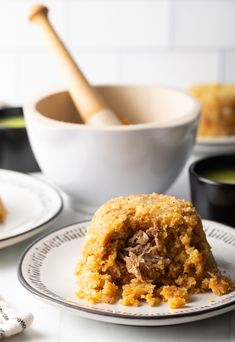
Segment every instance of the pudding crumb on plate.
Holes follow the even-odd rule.
[[[5,207],[1,198],[0,196],[0,223],[6,222],[5,221],[7,217],[7,211]]]

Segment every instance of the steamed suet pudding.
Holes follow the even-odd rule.
[[[210,290],[217,295],[222,295],[230,291],[233,287],[233,283],[228,277],[222,276],[218,269],[205,235],[200,218],[191,203],[169,196],[154,194],[147,195],[135,195],[120,197],[111,200],[100,207],[95,214],[88,229],[82,249],[81,256],[76,268],[76,276],[78,287],[76,294],[78,298],[84,299],[94,303],[102,302],[107,303],[113,303],[120,299],[120,303],[127,306],[138,306],[142,302],[146,302],[150,305],[156,305],[162,301],[167,301],[171,308],[176,308],[184,306],[188,299],[189,294],[200,293]]]

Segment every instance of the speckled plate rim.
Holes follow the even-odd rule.
[[[3,249],[11,246],[30,238],[35,235],[39,233],[48,227],[48,225],[53,223],[56,219],[58,215],[62,212],[63,208],[63,201],[62,197],[57,189],[52,186],[52,185],[41,179],[34,177],[29,174],[26,174],[10,170],[0,169],[0,171],[4,171],[6,173],[14,174],[25,177],[29,177],[31,180],[35,181],[35,184],[42,184],[46,186],[56,194],[57,198],[59,201],[59,205],[56,211],[52,214],[50,218],[44,222],[38,225],[36,225],[30,228],[26,231],[19,233],[13,234],[7,237],[1,238],[0,239],[0,249]]]
[[[32,243],[23,253],[19,261],[17,275],[19,281],[25,289],[35,296],[47,303],[62,308],[67,309],[78,314],[82,317],[89,318],[100,321],[117,324],[131,325],[154,326],[172,325],[186,323],[209,318],[231,311],[235,309],[235,291],[233,291],[233,298],[229,303],[223,304],[218,307],[210,307],[195,312],[173,313],[168,315],[164,314],[163,316],[155,315],[148,316],[117,313],[114,312],[90,308],[69,303],[42,293],[31,285],[29,283],[24,276],[23,264],[28,252],[38,243],[62,230],[70,229],[77,226],[86,224],[87,225],[91,222],[87,220],[70,225],[68,225],[52,232],[45,234]],[[201,220],[205,223],[214,224],[218,227],[219,226],[231,233],[235,236],[235,229],[217,222],[206,220]]]

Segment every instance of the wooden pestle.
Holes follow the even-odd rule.
[[[35,5],[29,13],[29,20],[37,23],[41,27],[45,34],[51,47],[58,59],[62,69],[63,70],[68,83],[68,89],[73,101],[83,120],[86,124],[95,125],[120,125],[122,124],[113,111],[108,106],[102,97],[98,93],[89,83],[64,45],[51,24],[48,18],[48,8],[42,5]]]

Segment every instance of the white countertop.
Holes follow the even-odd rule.
[[[12,342],[26,341],[33,342],[64,342],[83,341],[108,342],[133,341],[137,342],[166,341],[188,341],[192,342],[197,341],[209,341],[230,342],[235,341],[235,311],[209,319],[192,323],[162,327],[138,327],[124,326],[98,322],[80,317],[67,311],[49,305],[41,301],[34,297],[23,288],[18,281],[17,276],[17,266],[20,255],[23,251],[35,238],[33,238],[0,251],[0,293],[2,297],[6,298],[9,303],[15,307],[17,311],[25,311],[34,313],[34,321],[31,327],[27,329],[24,333],[8,339]],[[190,160],[173,186],[166,192],[179,198],[190,199],[188,175],[188,166],[195,157]],[[84,219],[84,216],[71,210],[66,202],[64,210],[50,228],[52,230]]]

